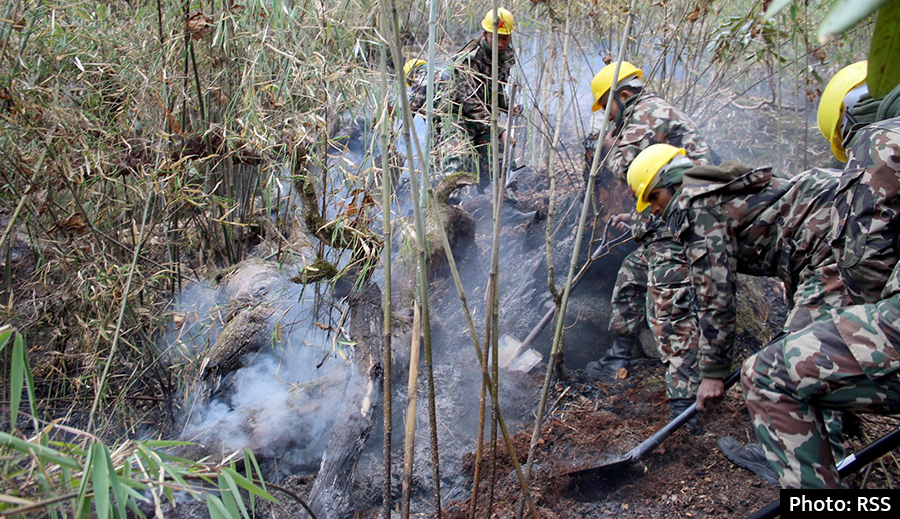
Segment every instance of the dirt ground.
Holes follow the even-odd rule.
[[[540,513],[547,518],[614,517],[668,518],[743,517],[778,497],[778,488],[762,481],[749,472],[734,466],[717,450],[716,441],[720,436],[730,435],[746,442],[753,435],[739,390],[735,387],[714,410],[702,417],[703,435],[694,437],[684,430],[677,432],[643,460],[610,473],[578,478],[564,475],[568,472],[631,449],[665,424],[668,416],[662,365],[648,361],[632,369],[626,379],[607,384],[593,384],[579,378],[558,383],[549,402],[556,402],[545,424],[537,450],[531,490]],[[512,517],[520,494],[518,482],[505,448],[501,448],[492,517]],[[532,431],[522,430],[515,435],[517,455],[524,463]],[[467,500],[447,504],[447,518],[466,518],[469,504]],[[486,497],[479,499],[478,516],[483,517],[488,506]],[[474,455],[467,457],[467,470],[472,471]],[[487,494],[487,482],[482,482],[481,495]],[[489,471],[489,461],[482,470]]]

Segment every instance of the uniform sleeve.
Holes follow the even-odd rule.
[[[678,119],[673,119],[669,132],[670,137],[666,140],[674,145],[685,148],[686,156],[696,164],[710,164],[712,161],[709,147],[705,140],[701,138],[691,122]]]
[[[628,168],[640,152],[652,144],[651,137],[643,128],[632,125],[626,131],[619,140],[618,144],[614,147],[606,163],[607,169],[612,172],[615,177],[624,182],[627,182],[627,172]]]
[[[453,88],[462,113],[462,119],[470,134],[475,135],[486,134],[490,132],[490,109],[482,100],[482,93],[478,91],[482,86],[475,76],[474,70],[465,63],[456,67],[453,79]]]
[[[716,209],[705,208],[689,210],[689,219],[691,223],[683,233],[682,239],[689,264],[692,282],[696,291],[697,312],[700,329],[700,371],[704,378],[726,378],[730,371],[736,322],[736,280],[734,270],[734,260],[736,248],[733,238],[734,234],[729,220]]]
[[[627,182],[627,170],[640,152],[655,143],[667,142],[669,124],[668,113],[663,112],[652,102],[640,103],[635,107],[611,154],[607,164],[608,169],[620,180]]]

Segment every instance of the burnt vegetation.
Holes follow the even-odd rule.
[[[608,347],[609,297],[628,239],[614,241],[572,296],[562,343],[530,478],[522,476],[552,340],[548,330],[532,346],[544,359],[533,372],[483,369],[493,340],[507,332],[522,339],[561,295],[572,253],[585,260],[603,241],[606,220],[633,204],[629,191],[601,171],[580,252],[573,243],[584,189],[582,143],[590,126],[590,79],[619,49],[644,67],[647,85],[692,117],[719,157],[794,173],[832,161],[828,145],[815,131],[815,107],[827,78],[848,63],[865,58],[873,32],[870,18],[822,44],[816,35],[827,12],[820,2],[798,2],[769,19],[762,15],[770,2],[678,0],[644,3],[631,14],[628,1],[506,1],[516,16],[517,83],[522,114],[502,122],[518,126],[517,143],[502,165],[525,164],[503,218],[527,213],[528,218],[494,229],[494,197],[476,194],[470,174],[413,185],[428,158],[407,147],[404,131],[415,129],[424,145],[424,125],[404,118],[392,50],[442,65],[476,33],[488,4],[445,0],[432,26],[428,2],[287,0],[68,3],[10,0],[0,7],[0,481],[0,513],[45,516],[251,517],[253,513],[287,517],[378,517],[387,505],[426,515],[442,505],[442,517],[511,517],[521,510],[544,517],[741,517],[777,497],[776,490],[731,466],[713,447],[720,434],[747,439],[752,432],[738,393],[703,421],[708,434],[697,439],[682,432],[618,480],[572,490],[561,475],[593,458],[626,451],[666,422],[664,370],[652,359],[609,385],[586,381],[579,370]],[[740,345],[744,358],[778,332],[784,309],[779,285],[742,279]],[[900,462],[891,454],[848,482],[859,487],[884,488],[900,484]],[[847,444],[853,451],[897,425],[894,420],[861,418]],[[634,26],[626,39],[621,32],[630,13]],[[426,56],[430,32],[436,38],[434,56]],[[380,443],[394,435],[386,460]],[[525,487],[532,503],[518,505]]]

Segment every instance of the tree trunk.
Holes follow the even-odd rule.
[[[322,518],[344,518],[353,516],[352,484],[356,465],[374,426],[374,408],[381,397],[383,368],[382,364],[381,293],[377,286],[370,282],[351,303],[350,334],[355,343],[352,361],[353,369],[342,402],[342,409],[333,427],[333,432],[310,496],[310,507]]]

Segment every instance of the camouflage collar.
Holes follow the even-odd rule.
[[[698,197],[721,192],[737,192],[747,190],[758,190],[769,184],[773,176],[772,167],[764,167],[752,169],[733,161],[726,161],[720,166],[699,166],[692,168],[685,173],[682,187],[673,198],[666,210],[666,215],[676,212],[687,210],[692,204],[693,200]]]
[[[488,43],[486,38],[483,35],[480,39],[480,46],[475,50],[482,52],[486,58],[486,62],[490,63],[491,58],[492,54],[492,48]],[[498,51],[498,58],[499,62],[503,62],[515,53],[512,45],[510,44],[508,48],[504,51]]]

